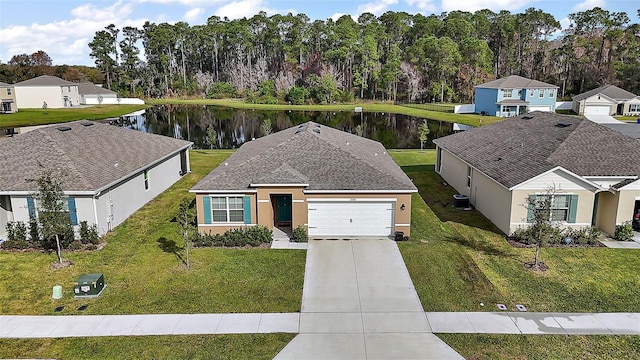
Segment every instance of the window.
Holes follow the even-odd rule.
[[[630,104],[629,107],[629,112],[640,112],[640,104]]]
[[[535,89],[530,89],[529,92],[529,96],[532,97],[534,96]]]
[[[511,98],[512,96],[512,89],[505,89],[501,90],[503,91],[503,98]]]
[[[145,170],[143,175],[144,177],[144,186],[145,190],[149,190],[149,179],[148,172],[149,171]]]
[[[77,212],[75,198],[73,197],[66,197],[62,199],[62,207],[61,211],[69,214],[72,225],[78,225]],[[38,214],[42,211],[41,208],[41,204],[35,199],[31,197],[27,197],[27,206],[30,220],[35,220],[38,218]]]
[[[518,97],[519,99],[522,95],[522,89],[519,89],[518,92]]]
[[[213,222],[243,222],[244,220],[243,197],[212,197],[211,200],[212,218]]]
[[[469,165],[467,168],[467,179],[466,184],[467,188],[469,188],[471,187],[472,173],[472,169]]]
[[[543,98],[544,96],[544,89],[539,89],[539,98]]]
[[[549,92],[549,97],[552,98],[555,96],[555,91],[554,89],[550,89]]]
[[[572,199],[576,195],[556,195],[558,194],[552,196],[551,202],[550,221],[559,222],[575,222],[575,214],[570,214],[575,211],[575,207],[577,206],[577,199],[573,200],[576,203],[572,205]],[[548,195],[535,195],[535,210],[544,210],[545,198]],[[528,218],[528,222],[532,222],[532,213]]]
[[[11,95],[12,93],[11,88],[7,88],[7,95]]]

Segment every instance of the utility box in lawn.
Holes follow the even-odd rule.
[[[102,292],[106,286],[104,282],[104,278],[103,274],[85,274],[80,277],[76,282],[74,287],[74,291],[75,297],[98,297]]]

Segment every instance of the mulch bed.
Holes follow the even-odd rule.
[[[575,248],[598,247],[604,247],[606,246],[599,242],[596,244],[576,244],[572,243],[567,245],[568,244],[549,244],[544,247],[563,248]],[[536,244],[525,244],[512,239],[507,239],[507,241],[512,247],[517,248],[535,248]]]
[[[527,269],[534,271],[538,271],[543,272],[549,269],[549,268],[544,262],[540,261],[539,261],[537,267],[535,263],[536,262],[530,262],[524,263],[524,267]]]

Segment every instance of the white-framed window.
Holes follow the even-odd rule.
[[[556,194],[552,196],[551,202],[550,221],[559,222],[568,222],[570,218],[571,204],[571,195],[567,194]],[[542,210],[545,203],[545,197],[549,195],[535,195],[535,210]]]
[[[549,92],[549,97],[552,98],[555,96],[555,91],[554,89],[550,89]]]
[[[640,112],[640,104],[630,104],[629,107],[629,112]]]
[[[69,214],[70,219],[72,225],[78,225],[77,211],[76,206],[75,197],[64,196],[60,201],[61,208],[61,212]],[[29,219],[34,220],[38,219],[39,215],[42,211],[41,202],[37,198],[29,197],[27,199],[27,208],[29,215]]]
[[[543,98],[544,96],[544,91],[545,93],[544,89],[539,89],[539,98]]]
[[[243,205],[244,201],[244,196],[211,196],[211,206],[212,216],[211,218],[213,222],[244,222],[244,209]]]
[[[530,89],[529,92],[529,96],[532,97],[534,96],[535,90],[536,89]]]
[[[149,190],[149,175],[147,170],[145,170],[143,174],[144,180],[144,185],[145,191],[148,190]]]
[[[469,166],[467,166],[467,177],[466,184],[467,188],[469,188],[471,187],[472,177],[472,172],[473,172],[471,167]]]
[[[11,88],[7,88],[7,95],[11,95],[12,93]]]
[[[504,89],[502,90],[503,94],[503,98],[511,98],[512,96],[512,89]]]

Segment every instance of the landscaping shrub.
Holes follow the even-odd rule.
[[[10,241],[14,240],[18,240],[27,241],[27,230],[25,222],[20,221],[14,222],[16,221],[11,221],[6,224],[6,228],[7,238]]]
[[[80,224],[79,235],[80,233],[80,240],[82,244],[99,244],[99,237],[97,228],[97,224],[88,225],[87,221],[81,221]]]
[[[75,250],[79,250],[84,248],[83,243],[79,240],[74,240],[67,245],[67,249],[70,250],[74,251]]]
[[[633,237],[633,230],[631,222],[628,221],[620,225],[616,225],[614,236],[615,239],[621,241],[630,241]]]
[[[566,239],[570,237],[571,241],[570,244],[577,245],[598,245],[601,234],[601,231],[594,227],[586,227],[579,229],[572,229],[570,228],[564,229],[554,226],[552,231],[552,235],[549,242],[549,245],[566,245]],[[509,239],[526,245],[531,245],[535,244],[538,231],[535,226],[530,226],[525,228],[517,228],[509,238]]]
[[[38,221],[34,219],[35,220],[30,220],[29,225],[29,236],[31,243],[35,246],[39,246],[41,247],[42,242],[41,238],[40,227]]]
[[[22,239],[17,239],[13,240],[8,240],[4,241],[0,244],[2,248],[2,249],[11,250],[23,250],[32,247],[32,244],[26,240]]]
[[[295,242],[307,242],[308,240],[308,236],[306,228],[300,225],[298,225],[294,230],[293,228],[292,240]]]
[[[250,246],[255,247],[265,243],[270,243],[272,240],[271,230],[264,226],[259,225],[257,226],[236,228],[228,230],[223,234],[203,234],[195,233],[191,240],[194,247],[237,247]]]

